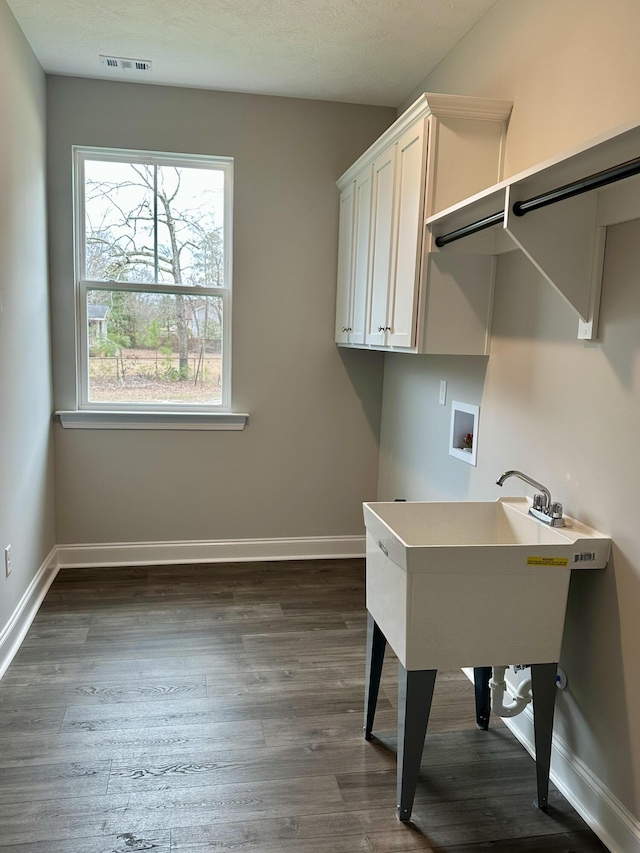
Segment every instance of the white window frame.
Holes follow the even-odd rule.
[[[79,146],[73,146],[74,204],[74,240],[76,317],[77,411],[146,413],[155,412],[170,415],[201,413],[229,413],[231,409],[231,324],[233,189],[233,158],[201,155],[191,155]],[[222,170],[225,174],[223,247],[225,287],[180,286],[165,284],[90,280],[86,278],[85,183],[85,160],[90,160]],[[87,303],[87,290],[95,290],[194,295],[222,297],[223,308],[222,339],[222,398],[219,404],[97,402],[89,401],[89,361]]]

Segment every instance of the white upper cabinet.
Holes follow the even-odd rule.
[[[454,264],[430,263],[431,248],[425,237],[424,218],[497,181],[501,176],[503,147],[506,123],[511,107],[509,102],[453,96],[422,95],[337,182],[341,192],[336,333],[336,342],[341,345],[412,352],[486,354],[488,347],[493,285],[493,267],[485,258],[477,265],[461,262],[459,274]]]
[[[371,272],[367,303],[367,316],[365,340],[366,344],[383,344],[386,336],[388,293],[388,286],[392,270],[394,227],[394,194],[396,183],[396,145],[391,145],[373,162],[373,202],[372,225],[370,241],[370,266]]]
[[[355,182],[350,182],[341,193],[340,200],[337,297],[335,339],[337,343],[349,343],[350,325],[352,321],[352,295],[354,242],[353,238],[354,226],[354,206]]]
[[[416,307],[419,284],[420,262],[424,215],[424,185],[428,128],[427,119],[417,120],[401,137],[396,144],[397,154],[396,207],[393,262],[389,284],[389,296],[387,316],[387,345],[407,348],[415,346],[416,324]]]
[[[372,168],[369,164],[342,191],[340,201],[337,304],[336,309],[336,342],[341,344],[362,345],[365,339],[368,281],[369,277],[372,188]]]
[[[372,205],[372,167],[367,167],[358,177],[355,182],[354,246],[355,250],[352,293],[352,315],[350,323],[350,344],[361,344],[365,341],[367,284],[369,274],[370,254],[369,250],[370,244],[371,213]]]

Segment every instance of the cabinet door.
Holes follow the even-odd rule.
[[[350,342],[356,344],[364,344],[365,336],[367,298],[369,286],[369,275],[372,189],[372,170],[369,166],[356,178],[355,185],[354,238],[354,252],[352,298]]]
[[[397,143],[397,168],[395,214],[395,229],[392,273],[389,280],[389,296],[386,325],[390,327],[386,340],[387,346],[414,347],[416,342],[416,316],[420,277],[422,239],[424,212],[426,156],[427,146],[427,119],[422,119],[407,130]]]
[[[338,264],[335,341],[339,343],[348,343],[351,324],[352,304],[354,244],[354,212],[355,182],[351,182],[340,195]]]
[[[366,343],[381,345],[385,343],[389,284],[391,270],[392,254],[394,207],[394,198],[397,144],[393,144],[378,157],[373,164],[372,185],[372,206],[370,291],[367,314]]]

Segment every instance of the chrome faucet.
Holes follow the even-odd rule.
[[[529,514],[549,525],[553,527],[565,527],[565,522],[563,516],[563,508],[561,503],[552,501],[551,494],[547,488],[527,475],[517,470],[509,470],[502,474],[496,482],[496,484],[502,487],[505,481],[509,478],[513,476],[517,477],[530,485],[534,488],[539,490],[539,493],[534,494],[533,503],[529,510]]]

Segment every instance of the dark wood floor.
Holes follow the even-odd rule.
[[[400,824],[395,818],[395,662],[388,652],[373,742],[362,740],[365,626],[363,567],[361,561],[317,562],[60,571],[21,649],[0,685],[0,853],[97,853],[230,851],[237,853],[397,853],[401,851],[586,853],[605,850],[577,814],[554,789],[546,815],[535,808],[534,762],[498,720],[487,733],[475,729],[472,687],[461,672],[439,674],[412,824]]]

